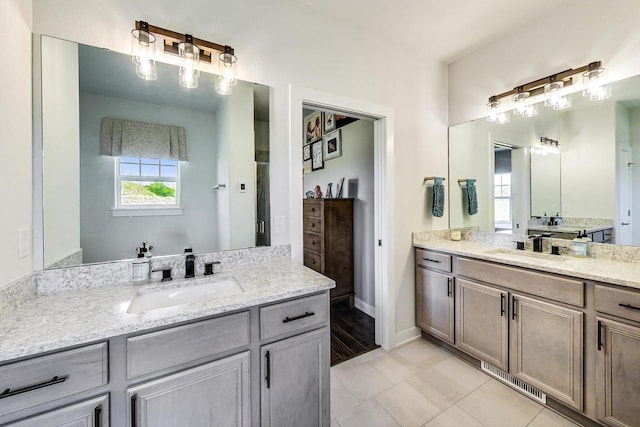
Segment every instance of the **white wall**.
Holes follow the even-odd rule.
[[[374,158],[373,154],[374,140],[374,133],[373,122],[369,120],[360,120],[341,128],[342,146],[342,156],[324,162],[324,168],[304,175],[304,192],[313,191],[316,185],[320,185],[324,196],[329,182],[333,183],[332,188],[333,197],[337,196],[337,185],[340,178],[344,176],[343,198],[355,198],[354,203],[354,286],[356,298],[370,306],[375,308],[374,250],[375,246],[374,223]],[[349,180],[356,184],[349,186]],[[357,188],[357,192],[349,192]]]
[[[44,165],[43,194],[45,211],[44,215],[46,243],[44,250],[44,263],[45,267],[69,256],[80,249],[80,219],[79,126],[79,88],[78,47],[76,43],[45,37],[42,41],[42,101],[43,109],[42,114]]]
[[[0,287],[31,272],[32,268],[32,255],[19,259],[18,254],[18,245],[19,229],[23,228],[32,229],[32,143],[31,56],[32,1],[28,0],[3,0],[0,4],[0,39],[8,41],[12,53],[0,56],[0,81],[2,85],[0,100],[0,160],[2,164],[0,175],[2,183],[2,201],[0,208]]]
[[[449,124],[457,124],[486,115],[486,104],[489,97],[509,90],[519,85],[571,68],[576,68],[601,59],[611,81],[638,74],[640,70],[640,60],[636,50],[640,43],[640,27],[637,20],[640,15],[640,3],[636,0],[581,0],[578,4],[571,2],[565,6],[559,7],[543,19],[533,20],[519,30],[460,59],[449,65]]]
[[[389,243],[395,258],[391,260],[393,279],[390,284],[396,300],[396,330],[414,332],[414,269],[410,232],[448,227],[447,217],[434,219],[424,211],[425,195],[421,179],[426,175],[447,175],[447,82],[446,67],[438,61],[430,59],[428,50],[417,52],[403,47],[375,34],[366,34],[337,19],[324,16],[297,1],[279,0],[256,2],[247,0],[199,2],[198,8],[177,8],[172,0],[158,0],[151,9],[148,3],[114,0],[108,2],[96,0],[36,0],[34,6],[34,31],[125,53],[130,51],[130,32],[135,20],[143,18],[153,24],[182,32],[190,32],[200,38],[231,45],[237,50],[240,79],[265,83],[272,87],[270,140],[271,214],[289,219],[289,179],[300,179],[289,175],[288,119],[289,115],[289,85],[304,86],[385,106],[394,110],[394,176],[395,206],[389,208],[401,213],[394,227],[395,241]],[[290,243],[290,234],[286,232],[272,235],[272,244]],[[390,52],[400,66],[391,68],[383,59]]]

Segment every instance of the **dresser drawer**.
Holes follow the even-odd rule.
[[[318,272],[322,272],[322,259],[321,255],[316,253],[310,252],[305,250],[303,255],[304,261],[304,265]]]
[[[452,272],[451,261],[451,256],[446,254],[442,254],[437,252],[416,248],[416,265],[426,267],[435,270],[446,272]]]
[[[456,265],[458,275],[474,279],[557,301],[584,308],[584,281],[569,279],[512,267],[470,259],[458,257]]]
[[[327,294],[322,294],[301,298],[295,300],[260,308],[260,339],[264,340],[283,335],[290,335],[311,327],[318,327],[323,326],[328,322],[329,316],[329,300]]]
[[[320,233],[322,232],[322,223],[321,219],[317,218],[303,217],[303,232]]]
[[[190,362],[209,356],[249,345],[250,341],[250,321],[249,312],[243,312],[213,319],[128,338],[127,343],[127,377],[130,379]]]
[[[105,342],[74,349],[0,366],[0,414],[7,414],[43,403],[98,387],[108,384],[108,344]]]
[[[322,240],[321,236],[309,233],[304,233],[303,238],[304,244],[303,246],[305,251],[311,251],[320,254],[322,253]]]
[[[630,320],[640,322],[640,292],[627,290],[597,285],[595,287],[595,307],[597,311],[621,317]]]
[[[316,218],[320,218],[321,216],[321,209],[320,202],[318,201],[305,201],[303,204],[303,216]]]

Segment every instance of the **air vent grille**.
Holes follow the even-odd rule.
[[[497,379],[518,390],[535,400],[543,404],[546,404],[546,395],[539,390],[527,384],[510,374],[501,370],[483,361],[481,363],[481,369]]]

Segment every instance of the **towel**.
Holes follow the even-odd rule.
[[[434,217],[442,217],[444,212],[444,197],[445,191],[443,183],[443,178],[439,177],[435,177],[434,182],[432,196],[432,213]]]
[[[468,206],[468,214],[473,215],[478,212],[477,193],[476,194],[475,179],[467,179],[466,182],[466,187]]]

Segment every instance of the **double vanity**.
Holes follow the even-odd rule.
[[[425,332],[456,349],[489,372],[534,397],[561,411],[570,408],[577,417],[584,416],[610,426],[638,426],[640,421],[640,357],[640,266],[635,263],[525,251],[475,240],[421,239],[414,234],[416,269],[416,324]]]
[[[140,286],[126,284],[69,289],[36,296],[0,319],[0,425],[17,426],[69,425],[80,426],[154,426],[199,425],[197,420],[216,419],[215,425],[254,426],[295,426],[301,420],[308,420],[309,425],[329,425],[329,291],[334,285],[332,280],[287,259],[281,259],[242,265],[199,278]]]

